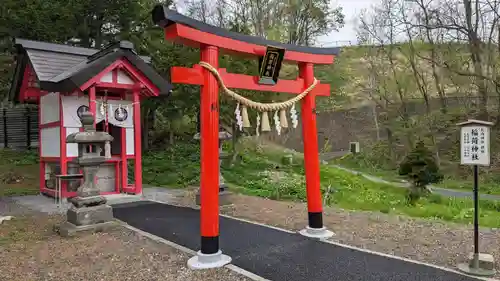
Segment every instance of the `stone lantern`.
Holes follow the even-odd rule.
[[[64,236],[70,236],[80,231],[100,231],[109,226],[114,225],[112,207],[106,204],[107,200],[104,196],[100,195],[100,191],[96,184],[95,179],[101,164],[105,162],[105,157],[101,156],[105,143],[113,141],[113,137],[109,134],[105,132],[97,132],[94,127],[94,116],[89,112],[84,112],[81,117],[81,122],[83,126],[83,132],[79,132],[68,135],[66,141],[68,143],[76,143],[78,146],[78,156],[76,163],[83,171],[84,181],[77,191],[77,196],[67,199],[72,204],[67,213],[67,221],[58,227],[57,231]]]
[[[227,187],[221,172],[221,167],[222,161],[227,155],[223,152],[222,148],[223,142],[232,138],[232,134],[226,131],[222,128],[219,128],[219,205],[230,205],[229,198],[230,192],[227,191]],[[200,206],[200,190],[197,191],[196,198],[196,204]],[[199,132],[194,136],[194,139],[199,140],[202,138]]]

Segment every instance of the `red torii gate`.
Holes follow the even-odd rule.
[[[260,37],[244,35],[206,24],[182,15],[161,5],[157,5],[152,12],[153,22],[164,29],[166,39],[201,49],[201,60],[216,68],[228,88],[232,88],[300,94],[314,82],[313,64],[333,64],[334,58],[339,52],[339,48],[317,48],[278,43]],[[196,64],[193,68],[171,67],[171,83],[201,85],[200,109],[201,127],[201,201],[201,248],[197,255],[188,261],[189,268],[209,268],[222,266],[230,262],[231,258],[222,254],[219,248],[219,199],[218,195],[219,159],[218,140],[219,118],[219,85],[213,74]],[[300,234],[315,238],[327,238],[334,234],[323,226],[318,147],[316,120],[315,96],[330,96],[330,85],[318,83],[314,89],[302,99],[301,111],[304,152],[307,200],[308,208],[308,225]],[[295,80],[279,80],[274,86],[258,84],[259,77],[227,73],[225,69],[218,68],[219,49],[230,53],[258,57],[264,57],[268,45],[286,49],[284,61],[299,63],[300,76]]]

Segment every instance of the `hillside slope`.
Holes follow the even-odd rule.
[[[336,58],[334,66],[321,66],[316,68],[318,79],[330,82],[332,86],[332,94],[335,101],[334,109],[346,109],[370,104],[372,99],[396,101],[400,101],[401,97],[398,94],[397,86],[401,89],[404,99],[417,99],[423,101],[423,97],[416,83],[415,73],[420,76],[430,97],[438,97],[430,59],[430,46],[425,44],[414,44],[412,48],[407,44],[380,47],[374,46],[350,46],[342,47],[340,55]],[[458,75],[438,67],[436,73],[445,92],[447,97],[461,96],[473,94],[470,78]],[[467,53],[461,45],[436,46],[440,52],[442,61],[451,61],[457,65],[463,64],[468,60]],[[419,55],[414,59],[415,63],[415,72],[410,65],[412,52]],[[394,72],[390,64],[389,57],[393,58]]]

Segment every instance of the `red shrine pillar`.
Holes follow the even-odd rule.
[[[320,178],[318,140],[317,133],[316,114],[315,95],[310,93],[302,99],[301,113],[302,123],[302,131],[304,146],[304,164],[306,180],[306,185],[308,212],[308,225],[305,229],[300,231],[301,235],[317,238],[326,238],[330,237],[334,234],[323,226],[322,211],[322,196],[320,186]],[[314,69],[312,63],[299,63],[300,77],[304,79],[304,88],[309,87],[314,81]]]
[[[133,113],[134,135],[134,150],[135,158],[134,156],[135,162],[134,166],[135,190],[135,194],[142,194],[142,145],[141,140],[142,142],[141,122],[140,93],[140,89],[134,89],[133,94]]]
[[[67,175],[68,173],[67,145],[66,140],[67,135],[66,131],[66,127],[64,125],[63,97],[64,93],[60,91],[59,96],[59,111],[60,133],[60,175]],[[61,192],[60,195],[64,198],[68,196],[67,194],[67,190],[68,185],[67,181],[60,181],[60,185],[59,188]],[[55,197],[59,197],[57,193]],[[60,201],[62,198],[59,198]]]
[[[218,134],[219,130],[219,87],[216,78],[208,70],[203,69],[203,76],[204,80],[201,90],[200,102],[201,134],[201,162],[200,199],[201,211],[200,209],[201,249],[197,255],[188,261],[188,267],[195,269],[200,269],[218,267],[222,266],[231,262],[231,257],[223,255],[219,248],[219,149],[218,145],[219,141]],[[218,69],[219,63],[218,64],[219,49],[214,46],[201,46],[201,61],[206,62]]]

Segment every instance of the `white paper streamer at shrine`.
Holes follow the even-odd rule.
[[[131,101],[123,100],[108,100],[108,121],[109,123],[119,127],[133,128],[133,106]]]
[[[259,114],[257,114],[256,129],[256,136],[259,136],[260,134],[260,123],[261,125],[260,121],[261,119]]]
[[[275,128],[278,135],[282,134],[281,133],[281,127],[280,118],[278,114],[278,111],[275,111],[275,113],[273,117],[274,122],[275,124]]]
[[[104,100],[97,100],[96,103],[96,109],[97,107],[96,114],[96,124],[101,122],[102,121],[106,119],[106,115],[105,104]]]
[[[244,130],[243,129],[243,120],[241,114],[240,108],[240,104],[238,103],[236,108],[235,111],[237,125],[240,131]]]
[[[294,104],[291,109],[290,111],[292,124],[293,128],[297,128],[298,124],[298,119],[297,112],[295,108],[295,104]]]

